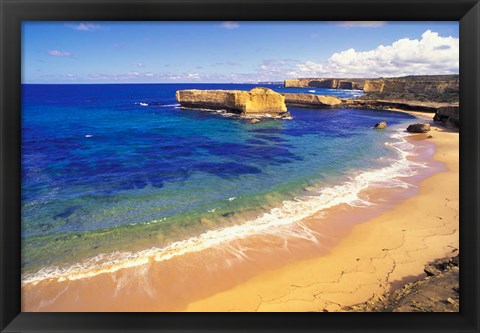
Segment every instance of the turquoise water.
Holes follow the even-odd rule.
[[[175,102],[175,91],[181,89],[234,89],[249,90],[258,85],[143,84],[139,85],[22,85],[22,266],[25,273],[37,272],[40,268],[72,265],[85,259],[116,251],[141,251],[151,247],[164,248],[176,241],[195,237],[209,230],[216,230],[250,221],[254,225],[288,222],[326,206],[325,190],[349,184],[329,196],[330,203],[337,196],[344,198],[369,182],[360,177],[364,172],[386,171],[386,177],[404,172],[394,166],[405,157],[395,143],[401,144],[401,130],[414,116],[395,112],[345,109],[317,109],[289,107],[293,120],[266,120],[253,124],[225,113],[182,109]],[[357,95],[358,91],[283,88],[277,85],[263,85],[282,92],[305,92],[346,97]],[[390,125],[386,131],[372,130],[373,124],[384,120]],[[294,204],[299,197],[305,198]]]

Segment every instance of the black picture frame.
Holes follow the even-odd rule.
[[[479,113],[480,5],[477,0],[392,0],[388,1],[320,0],[233,0],[229,1],[211,0],[101,0],[0,0],[1,24],[1,111],[0,115],[1,135],[0,170],[1,174],[0,209],[1,260],[0,265],[0,332],[186,332],[200,331],[237,332],[268,332],[279,331],[302,332],[312,331],[333,332],[370,332],[374,331],[417,332],[479,332],[479,205],[479,136],[480,130]],[[193,20],[237,21],[248,20],[256,21],[351,20],[412,21],[458,20],[460,24],[460,211],[461,270],[460,285],[461,309],[458,313],[235,313],[21,313],[20,298],[20,127],[21,92],[21,23],[25,20],[96,21]]]

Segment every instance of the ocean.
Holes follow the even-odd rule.
[[[300,92],[349,97],[361,95],[360,91],[313,88],[284,88],[278,84],[149,84],[45,85],[24,84],[22,88],[22,271],[24,283],[55,276],[81,275],[92,267],[111,267],[125,263],[140,264],[154,256],[156,260],[165,260],[184,253],[203,249],[257,233],[276,233],[280,228],[339,204],[368,207],[369,203],[358,196],[359,192],[371,187],[409,187],[401,178],[414,175],[421,165],[409,159],[412,147],[405,139],[404,128],[416,118],[400,112],[351,109],[324,109],[288,107],[292,120],[264,120],[254,124],[223,111],[181,109],[175,99],[175,91],[182,89],[226,89],[249,90],[257,86],[267,87],[279,92]],[[389,123],[387,130],[373,130],[372,126],[381,121]]]

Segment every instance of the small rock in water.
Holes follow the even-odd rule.
[[[250,120],[250,123],[254,124],[252,123],[256,123],[260,122],[260,120],[255,118],[254,118]]]
[[[430,131],[430,124],[428,123],[415,123],[417,124],[412,124],[407,127],[407,131],[413,133],[425,133],[429,131]]]
[[[387,123],[384,121],[382,121],[378,123],[373,127],[376,129],[383,129],[387,128]]]

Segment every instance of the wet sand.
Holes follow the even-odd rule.
[[[411,136],[425,156],[433,154],[433,142],[437,147],[435,159],[445,163],[432,162],[429,169],[408,181],[415,184],[421,182],[420,188],[404,189],[373,189],[362,192],[362,196],[376,204],[368,208],[339,205],[288,227],[282,227],[273,234],[267,233],[236,240],[207,250],[187,254],[162,262],[151,261],[140,266],[71,281],[48,280],[22,287],[22,311],[311,311],[338,310],[344,306],[363,302],[374,295],[378,295],[404,281],[421,274],[425,263],[449,253],[458,246],[458,133],[451,133],[441,129],[433,130],[431,140],[423,134]]]

